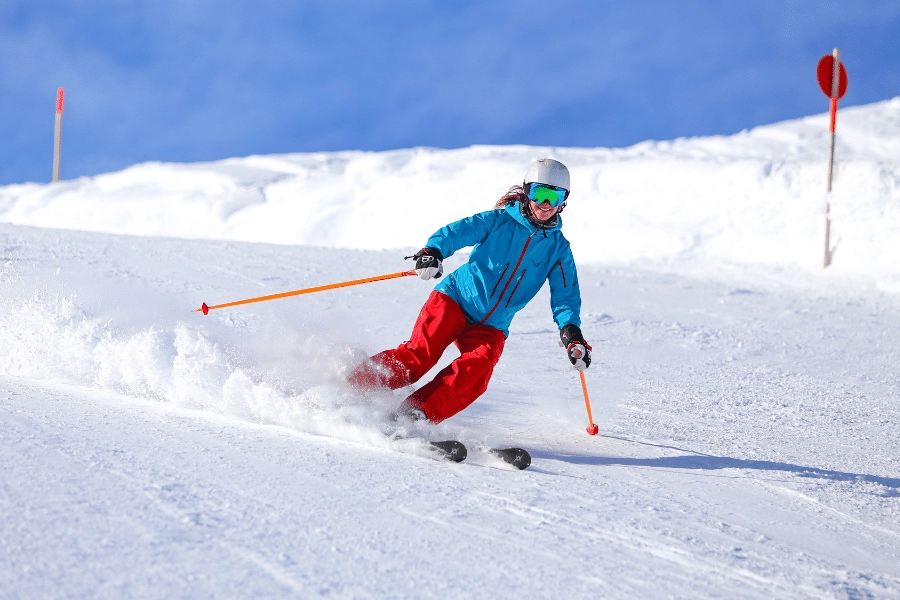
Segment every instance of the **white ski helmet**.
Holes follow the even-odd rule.
[[[534,183],[540,183],[563,188],[568,191],[570,190],[570,175],[566,166],[560,162],[553,159],[544,158],[533,162],[527,172],[523,184]]]

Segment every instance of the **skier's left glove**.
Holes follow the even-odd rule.
[[[561,346],[565,348],[569,359],[575,369],[579,371],[583,371],[589,367],[591,362],[591,352],[592,348],[585,340],[579,327],[573,324],[566,324],[560,331]]]
[[[426,247],[406,259],[411,258],[415,259],[415,272],[424,280],[428,280],[434,278],[440,278],[443,272],[442,262],[443,258],[442,253],[436,248]]]

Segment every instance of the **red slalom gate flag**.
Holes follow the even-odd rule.
[[[837,96],[833,96],[833,88],[834,56],[830,55],[824,55],[819,61],[817,65],[817,79],[820,87],[825,95],[831,98],[841,99],[845,94],[848,86],[848,75],[843,63],[839,61],[839,78]]]
[[[821,57],[817,65],[817,80],[821,89],[830,100],[830,148],[828,168],[827,191],[832,192],[835,142],[836,121],[839,99],[843,97],[847,90],[848,84],[848,77],[846,69],[840,59],[840,50],[836,47],[831,54]],[[825,215],[825,238],[824,267],[827,268],[831,264],[832,252],[830,244],[830,202],[826,202]]]
[[[824,94],[829,97],[831,102],[830,113],[831,118],[830,129],[831,133],[835,132],[836,124],[837,104],[839,99],[843,97],[847,90],[848,84],[848,77],[847,72],[843,64],[835,54],[822,56],[817,65],[817,80]],[[835,60],[839,61],[837,73],[835,70]]]

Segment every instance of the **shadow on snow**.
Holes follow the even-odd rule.
[[[798,476],[833,481],[866,482],[879,484],[893,490],[888,495],[900,495],[900,479],[817,468],[781,462],[758,460],[750,460],[702,454],[670,446],[646,443],[633,440],[626,440],[635,443],[692,452],[691,454],[678,456],[646,458],[586,456],[537,451],[531,453],[533,457],[560,461],[574,464],[647,467],[652,468],[712,471],[727,469],[739,469],[796,473]]]

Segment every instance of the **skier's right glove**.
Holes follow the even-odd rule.
[[[434,278],[440,278],[443,272],[442,261],[443,257],[441,252],[437,249],[428,247],[421,250],[410,257],[404,257],[415,259],[415,272],[424,280],[428,280]]]
[[[588,368],[591,362],[591,352],[592,348],[585,340],[579,327],[573,324],[567,324],[560,330],[561,346],[565,348],[569,359],[575,369],[579,371],[582,371]]]

